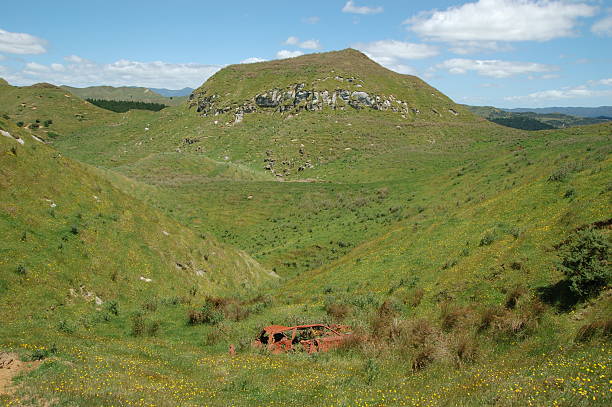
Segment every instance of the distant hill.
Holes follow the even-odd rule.
[[[175,97],[188,96],[192,93],[194,89],[193,88],[185,87],[185,88],[177,90],[168,89],[162,88],[151,88],[149,89],[165,97]]]
[[[101,86],[97,86],[82,88],[77,88],[64,85],[61,88],[81,98],[87,99],[133,101],[151,103],[159,103],[171,106],[179,105],[185,101],[187,97],[166,97],[150,89],[142,87],[123,87]]]
[[[505,109],[501,109],[505,111],[518,113],[522,112],[530,112],[542,114],[559,113],[574,116],[596,118],[602,116],[612,117],[612,106],[601,106],[599,107],[557,107],[535,108],[525,108]]]
[[[581,117],[559,113],[539,113],[528,111],[522,112],[510,111],[489,106],[466,106],[470,111],[495,123],[509,127],[525,130],[541,130],[571,127],[581,125],[588,125],[602,123],[612,120],[611,118],[602,115],[593,117]]]

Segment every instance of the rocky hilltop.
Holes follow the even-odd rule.
[[[258,112],[296,114],[302,111],[310,111],[363,109],[398,113],[405,120],[452,118],[461,115],[471,115],[438,91],[415,76],[397,74],[377,64],[358,51],[349,49],[342,51],[309,55],[285,60],[243,65],[234,65],[221,70],[190,95],[189,106],[204,117],[232,114],[234,123],[241,123],[247,114]]]

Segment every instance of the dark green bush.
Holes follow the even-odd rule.
[[[587,298],[596,295],[606,286],[612,281],[612,269],[610,263],[610,239],[605,236],[603,232],[590,228],[578,231],[572,235],[560,248],[560,260],[558,266],[565,276],[569,283],[570,290],[580,298]]]
[[[496,240],[496,236],[494,232],[488,231],[490,232],[485,233],[485,234],[481,239],[479,243],[479,246],[487,246],[491,244]]]
[[[145,326],[145,321],[143,315],[139,313],[133,315],[132,320],[132,328],[131,332],[132,336],[142,336],[145,332],[146,327]]]
[[[109,313],[115,316],[118,316],[119,312],[119,309],[117,301],[112,300],[107,302],[105,307],[108,312]]]
[[[216,309],[214,305],[208,301],[198,310],[190,310],[188,313],[188,322],[190,325],[203,324],[212,325],[216,325],[221,322],[224,318],[224,314]]]
[[[60,320],[57,327],[59,331],[70,334],[74,332],[75,331],[75,327],[74,326],[70,321],[66,320]]]
[[[47,358],[58,351],[57,350],[55,343],[49,348],[42,348],[36,349],[30,354],[29,359],[31,361],[36,361],[43,360]]]

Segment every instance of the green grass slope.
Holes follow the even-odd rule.
[[[18,402],[93,405],[105,404],[168,405],[273,405],[297,402],[310,405],[501,405],[609,405],[609,369],[612,353],[604,329],[594,328],[592,334],[579,334],[587,327],[608,321],[612,302],[609,290],[589,301],[563,308],[563,291],[555,291],[563,277],[557,268],[555,247],[577,228],[594,223],[605,225],[610,213],[610,124],[589,127],[541,132],[507,141],[486,154],[476,154],[446,169],[429,162],[427,174],[377,184],[371,196],[366,195],[367,185],[347,185],[341,194],[337,183],[327,199],[338,201],[315,208],[326,215],[310,225],[321,224],[312,238],[320,239],[324,230],[339,231],[354,222],[373,228],[377,220],[385,224],[374,237],[327,260],[313,271],[303,272],[268,293],[269,305],[243,316],[230,313],[217,325],[187,326],[184,318],[189,305],[168,305],[163,301],[143,300],[145,319],[160,322],[162,329],[156,336],[135,337],[126,333],[126,326],[113,321],[90,329],[86,335],[65,334],[56,352],[45,359],[44,368],[22,379]],[[293,324],[321,321],[352,324],[361,340],[340,352],[310,356],[302,354],[274,355],[251,349],[248,345],[261,326],[272,323]],[[319,202],[318,183],[270,183],[288,188],[272,209],[281,214],[294,202],[279,203],[297,193],[294,184],[309,192],[293,221],[297,226],[316,213],[307,208]],[[253,187],[253,199],[227,200],[245,215],[272,204],[271,197],[255,202],[267,183],[240,181],[244,192]],[[30,355],[34,348],[50,347],[54,336],[23,339],[22,354]],[[272,231],[283,240],[292,235],[293,225],[280,225]],[[236,345],[239,353],[232,358],[226,353],[230,343]],[[134,184],[152,193],[159,186]],[[164,203],[177,212],[180,206],[169,200]],[[201,192],[200,199],[211,200],[212,192]],[[390,220],[380,213],[403,213]],[[245,297],[225,294],[226,302]],[[389,210],[404,202],[402,209]],[[77,346],[87,340],[89,347]],[[365,197],[365,204],[354,202]]]
[[[46,328],[58,323],[59,318],[81,310],[82,303],[97,297],[103,302],[114,301],[130,306],[139,298],[151,296],[189,296],[190,289],[204,295],[256,286],[272,278],[267,271],[245,253],[220,244],[207,234],[197,234],[154,210],[115,189],[94,170],[67,158],[34,138],[27,132],[0,118],[0,127],[11,135],[0,138],[1,203],[0,228],[3,235],[0,286],[2,299],[0,307],[3,324],[33,318]],[[11,334],[5,331],[5,341]]]

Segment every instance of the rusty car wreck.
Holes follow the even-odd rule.
[[[311,324],[288,327],[287,326],[275,325],[264,327],[252,345],[259,348],[264,348],[275,354],[299,350],[304,351],[310,354],[318,352],[325,352],[338,347],[353,335],[348,326],[338,325]]]

